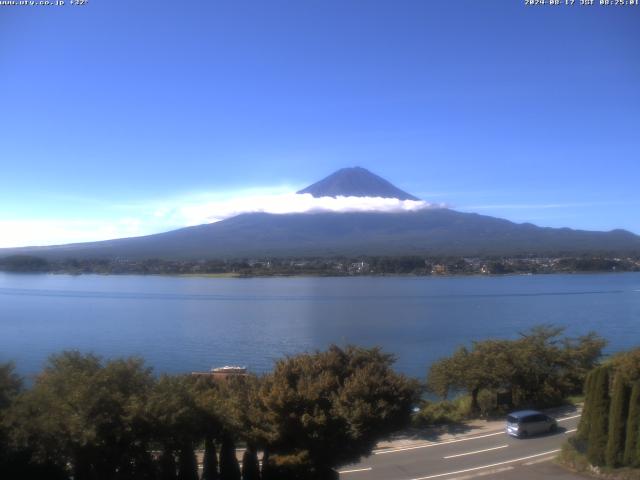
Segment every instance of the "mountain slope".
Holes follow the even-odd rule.
[[[419,200],[418,198],[396,187],[386,180],[361,167],[355,167],[351,168],[345,168],[337,171],[325,178],[297,192],[300,194],[308,193],[315,197],[328,197],[347,196],[370,197],[396,198],[402,200]]]
[[[152,258],[185,259],[214,258],[362,255],[484,255],[614,253],[640,252],[640,237],[626,231],[597,232],[537,227],[531,224],[518,224],[498,218],[444,209],[425,209],[420,211],[399,213],[340,213],[274,214],[256,213],[244,214],[215,223],[186,228],[149,236],[73,245],[0,250],[0,256],[21,253],[53,258],[120,258],[135,259]]]

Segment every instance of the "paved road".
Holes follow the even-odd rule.
[[[558,452],[561,446],[576,429],[579,416],[574,414],[566,417],[558,417],[560,427],[556,433],[524,439],[511,438],[501,431],[490,432],[438,442],[427,442],[423,444],[379,451],[355,464],[343,468],[340,472],[340,480],[458,480],[484,476],[501,480],[552,478],[560,480],[570,480],[584,478],[566,472],[550,462]]]

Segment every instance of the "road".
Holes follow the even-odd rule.
[[[559,429],[556,433],[522,439],[513,438],[500,431],[489,432],[477,435],[472,435],[439,442],[428,442],[418,445],[381,450],[355,464],[340,469],[340,480],[459,480],[480,477],[494,478],[499,480],[553,478],[560,480],[570,480],[584,478],[566,472],[551,462],[569,435],[575,432],[580,415],[572,415],[558,418]]]

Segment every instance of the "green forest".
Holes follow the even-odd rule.
[[[272,372],[262,376],[247,375],[216,382],[208,377],[187,375],[155,376],[142,359],[130,358],[105,361],[93,355],[69,352],[54,355],[30,387],[26,388],[10,363],[0,366],[0,478],[34,478],[88,480],[117,479],[199,479],[195,449],[204,449],[202,478],[206,480],[273,479],[337,479],[335,468],[368,455],[379,440],[407,425],[420,393],[419,383],[393,371],[394,357],[376,349],[334,346],[325,351],[288,357],[277,362]],[[238,463],[235,450],[238,445],[244,446],[244,458]]]

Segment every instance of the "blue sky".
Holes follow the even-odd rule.
[[[525,7],[521,1],[351,1],[154,1],[92,0],[84,7],[0,7],[0,246],[72,242],[163,231],[198,221],[184,213],[209,205],[292,192],[344,166],[364,166],[423,199],[455,208],[544,225],[592,229],[625,228],[640,234],[638,179],[640,175],[640,7]]]

